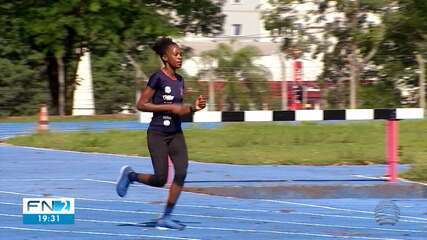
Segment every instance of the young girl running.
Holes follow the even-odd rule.
[[[163,215],[157,220],[156,227],[162,229],[173,229],[182,230],[185,226],[177,221],[171,219],[172,212],[183,187],[187,172],[188,164],[188,157],[187,148],[181,126],[181,117],[188,114],[191,114],[206,107],[206,100],[203,96],[199,96],[192,106],[183,105],[184,79],[175,71],[182,66],[182,51],[178,45],[169,38],[163,37],[156,41],[152,48],[160,57],[164,66],[150,77],[147,85],[143,91],[137,105],[139,111],[153,112],[153,116],[147,131],[147,137],[148,147],[151,157],[154,170],[154,174],[137,173],[130,166],[123,166],[116,187],[116,191],[120,197],[125,197],[130,183],[138,182],[155,187],[162,187],[166,184],[168,177],[168,157],[169,155],[174,165],[175,173],[174,180],[170,187],[167,202]]]

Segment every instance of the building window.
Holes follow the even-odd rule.
[[[241,35],[241,33],[242,25],[240,24],[232,24],[232,31],[233,35]]]

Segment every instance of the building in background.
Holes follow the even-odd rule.
[[[280,37],[275,38],[271,36],[269,31],[265,30],[262,16],[262,12],[268,9],[269,5],[267,0],[227,0],[223,7],[223,13],[226,15],[222,34],[214,37],[206,37],[188,34],[179,43],[189,47],[193,50],[193,57],[185,61],[182,68],[191,76],[196,76],[202,70],[210,67],[201,62],[200,54],[204,51],[212,50],[216,48],[218,44],[223,43],[229,44],[233,41],[233,48],[238,49],[247,46],[252,46],[256,47],[260,50],[261,54],[255,61],[255,63],[262,66],[270,73],[268,77],[269,83],[273,93],[279,98],[281,97],[282,86],[281,82],[284,78],[289,86],[287,87],[288,91],[287,97],[288,108],[319,108],[320,104],[320,92],[316,82],[317,78],[321,73],[322,69],[322,61],[318,59],[312,59],[310,54],[303,54],[296,59],[291,56],[287,56],[286,60],[280,61],[283,56],[280,52],[281,41]],[[297,85],[303,87],[305,93],[304,104],[302,101],[299,106],[294,104],[297,99],[293,90]],[[215,79],[215,81],[221,81],[221,79]]]

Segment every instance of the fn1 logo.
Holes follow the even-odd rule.
[[[74,224],[75,207],[73,198],[23,198],[23,223],[26,224]]]

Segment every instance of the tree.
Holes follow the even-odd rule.
[[[17,19],[13,18],[8,18],[4,12],[8,10],[6,5],[0,5],[0,26],[2,26],[0,36],[0,116],[11,116],[23,114],[33,114],[38,110],[37,105],[41,102],[45,102],[48,98],[48,92],[46,88],[47,84],[42,77],[42,73],[44,69],[43,62],[43,55],[20,42],[19,33],[14,27],[17,23]]]
[[[392,81],[401,87],[418,86],[419,90],[419,98],[418,102],[420,107],[426,108],[425,97],[425,71],[426,67],[425,62],[427,58],[427,14],[427,1],[417,0],[399,0],[395,6],[395,10],[384,19],[385,27],[386,25],[385,39],[381,45],[379,57],[375,58],[376,63],[383,66],[382,76],[385,80]],[[417,71],[418,69],[418,82],[417,79]]]
[[[378,51],[379,45],[383,37],[384,27],[380,21],[375,21],[375,16],[380,19],[386,12],[389,0],[334,0],[321,0],[317,1],[307,0],[271,0],[272,9],[265,13],[266,29],[271,31],[275,35],[284,38],[284,44],[285,52],[290,52],[296,48],[302,51],[324,56],[324,68],[323,81],[332,82],[339,88],[338,92],[343,92],[345,86],[344,81],[349,82],[349,108],[357,108],[357,86],[365,68]],[[300,6],[315,3],[315,7],[303,14],[297,12]]]
[[[47,73],[53,102],[61,116],[66,113],[66,107],[71,108],[70,101],[75,83],[76,68],[80,55],[74,51],[78,48],[87,48],[95,52],[99,48],[112,48],[126,55],[128,60],[137,69],[141,69],[134,57],[138,48],[148,43],[160,35],[179,35],[186,31],[199,33],[212,34],[217,33],[222,27],[223,17],[220,3],[214,3],[208,0],[196,1],[177,1],[107,0],[65,0],[53,1],[49,0],[33,1],[18,0],[0,5],[4,9],[5,17],[15,19],[17,24],[13,26],[20,34],[19,39],[22,43],[42,53],[45,57]],[[204,4],[202,8],[200,4]]]
[[[224,96],[225,94],[225,101],[231,110],[235,110],[240,108],[240,106],[244,109],[249,109],[251,104],[255,104],[256,109],[261,109],[263,103],[269,101],[265,97],[268,90],[266,82],[268,73],[265,69],[259,66],[254,63],[254,58],[260,55],[257,48],[250,46],[243,47],[234,51],[235,45],[218,44],[216,49],[206,51],[201,54],[203,61],[210,62],[215,66],[214,71],[214,75],[226,81]]]

